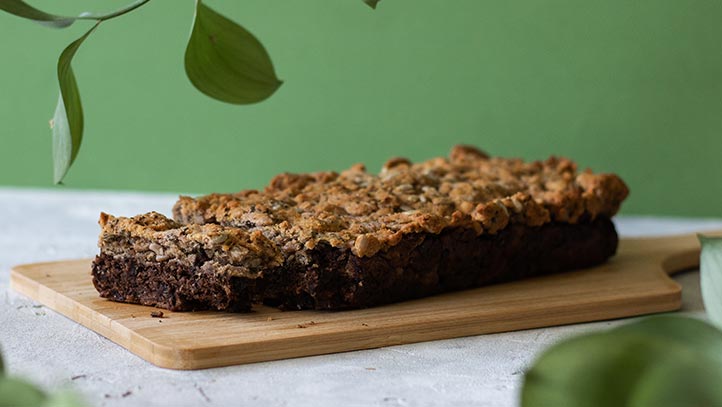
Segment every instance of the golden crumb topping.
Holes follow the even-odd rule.
[[[224,273],[247,276],[257,274],[264,269],[281,265],[283,261],[282,255],[275,245],[260,231],[247,231],[237,228],[231,228],[213,224],[201,225],[194,224],[182,225],[156,212],[129,217],[116,217],[101,212],[99,223],[101,227],[99,245],[104,253],[112,255],[127,255],[129,250],[143,261],[152,262],[178,261],[195,264],[207,263]]]
[[[341,173],[325,172],[302,174],[282,174],[275,177],[263,191],[248,190],[233,194],[213,194],[197,198],[181,196],[173,210],[175,219],[182,224],[219,224],[247,231],[259,231],[282,251],[288,253],[322,244],[349,249],[359,257],[372,256],[379,251],[399,243],[404,235],[414,233],[441,233],[444,229],[459,227],[472,229],[478,234],[494,234],[513,223],[535,227],[550,222],[575,223],[601,216],[613,217],[628,194],[627,186],[615,174],[594,174],[589,171],[577,172],[576,164],[569,159],[552,157],[544,161],[525,162],[520,159],[491,157],[476,148],[468,146],[455,146],[448,158],[442,157],[414,164],[404,158],[391,158],[378,174],[370,174],[360,163]]]

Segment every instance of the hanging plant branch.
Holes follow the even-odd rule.
[[[123,8],[110,13],[104,14],[84,13],[77,19],[95,20],[100,21],[104,21],[119,17],[132,11],[144,5],[151,0],[137,0],[137,1]]]
[[[17,16],[32,20],[40,24],[54,28],[64,28],[68,27],[78,20],[84,20],[105,21],[125,14],[145,4],[151,0],[139,0],[122,9],[110,13],[104,14],[85,12],[76,17],[62,16],[52,14],[44,12],[28,4],[22,0],[0,0],[0,9]]]
[[[219,101],[234,104],[248,104],[260,102],[271,96],[283,83],[277,76],[268,52],[256,37],[244,28],[206,5],[200,0],[196,0],[194,20],[184,59],[186,74],[193,85],[201,92]],[[77,156],[83,139],[84,119],[79,90],[71,63],[79,47],[102,22],[124,15],[146,4],[151,0],[138,0],[119,10],[104,14],[85,12],[75,17],[61,16],[44,12],[20,0],[0,0],[0,10],[55,28],[65,28],[80,20],[88,20],[97,22],[89,31],[66,47],[59,57],[57,70],[60,94],[54,116],[51,123],[53,146],[53,178],[55,183],[61,183]],[[368,6],[375,8],[380,0],[363,0]]]

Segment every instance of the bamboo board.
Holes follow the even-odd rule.
[[[668,274],[698,266],[699,244],[694,234],[674,237],[621,240],[617,255],[606,264],[590,269],[474,289],[370,309],[338,312],[300,311],[283,312],[267,307],[256,307],[254,312],[247,314],[208,312],[178,313],[166,311],[163,319],[150,317],[155,308],[113,302],[100,298],[91,283],[89,259],[30,264],[15,267],[11,272],[11,284],[14,289],[106,337],[153,364],[172,369],[197,369],[374,348],[392,345],[617,318],[679,309],[681,302],[681,288]]]

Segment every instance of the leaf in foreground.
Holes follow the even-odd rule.
[[[59,58],[57,68],[60,93],[58,102],[52,122],[54,176],[54,183],[60,183],[77,156],[82,140],[84,123],[82,106],[76,80],[71,65],[72,59],[83,42],[97,27],[101,23],[96,23],[91,29],[64,49]]]
[[[42,405],[42,407],[83,407],[87,406],[84,400],[76,393],[70,390],[62,390],[50,395],[47,399]]]
[[[0,377],[0,406],[39,406],[45,401],[46,397],[44,393],[43,393],[30,383],[20,379],[12,377]]]
[[[380,0],[363,0],[364,2],[365,3],[372,8],[375,9]]]
[[[185,68],[187,76],[195,87],[203,93],[215,99],[232,104],[248,104],[262,101],[272,95],[282,83],[276,76],[270,57],[261,43],[247,30],[197,0],[193,27],[185,55]]]
[[[70,26],[75,22],[76,18],[55,15],[47,13],[33,7],[21,0],[0,0],[0,9],[17,16],[33,20],[41,24],[56,28],[62,28]]]
[[[546,406],[633,406],[653,406],[658,407],[686,405],[722,406],[722,343],[722,333],[711,325],[691,318],[662,316],[653,317],[608,331],[576,337],[553,346],[539,358],[525,376],[521,398],[523,407]]]
[[[703,300],[708,318],[719,327],[722,327],[722,238],[718,237],[708,237],[700,235],[699,237],[702,247],[700,259],[700,282]]]

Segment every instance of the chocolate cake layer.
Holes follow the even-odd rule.
[[[179,262],[149,263],[141,261],[134,256],[116,257],[106,254],[99,254],[92,265],[93,283],[101,296],[114,301],[154,306],[174,311],[217,310],[236,312],[246,312],[251,310],[257,282],[255,278],[225,275],[206,269],[196,264],[183,264]]]
[[[437,235],[425,234],[408,235],[396,246],[370,257],[357,257],[349,250],[333,248],[329,245],[318,245],[306,254],[310,264],[287,263],[280,269],[264,273],[264,302],[285,309],[319,309],[332,310],[368,307],[491,284],[583,268],[602,263],[616,252],[618,240],[613,223],[607,218],[598,218],[594,221],[575,224],[551,223],[538,227],[510,226],[496,236],[477,235],[471,230],[459,228],[445,231]]]
[[[598,218],[593,221],[574,224],[550,223],[537,227],[513,225],[494,235],[476,235],[472,230],[461,228],[450,229],[436,235],[423,233],[405,236],[400,243],[371,257],[358,257],[349,250],[322,244],[305,250],[281,263],[268,264],[258,272],[232,272],[212,259],[212,255],[194,239],[178,238],[186,233],[188,226],[176,225],[159,233],[174,236],[177,252],[170,257],[158,262],[156,253],[148,247],[152,244],[137,237],[129,238],[115,225],[113,234],[106,235],[106,240],[121,250],[102,250],[93,263],[93,282],[102,296],[112,300],[156,306],[176,311],[203,310],[249,311],[253,302],[261,302],[287,309],[316,309],[335,310],[367,307],[423,297],[435,294],[591,266],[603,262],[615,253],[618,241],[613,224],[608,218]],[[260,246],[244,255],[250,263],[268,248]],[[214,231],[224,231],[229,228],[215,227]],[[138,223],[120,222],[124,226]],[[150,231],[159,239],[158,231]]]

